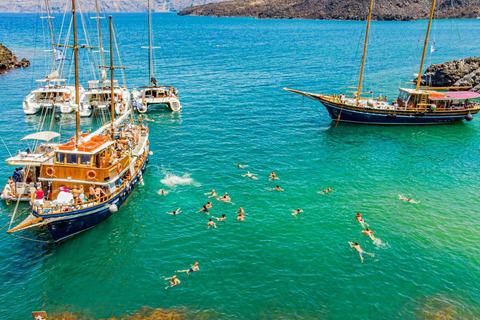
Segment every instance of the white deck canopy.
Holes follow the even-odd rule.
[[[28,135],[22,138],[21,141],[28,140],[39,140],[48,142],[49,141],[55,138],[60,137],[60,134],[56,132],[50,131],[42,131],[44,132],[39,132],[31,134]]]

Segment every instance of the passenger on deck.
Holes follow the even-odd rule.
[[[94,200],[96,198],[96,194],[94,184],[92,184],[89,188],[89,194],[88,199],[90,200]]]
[[[95,195],[96,199],[98,199],[104,196],[106,196],[106,194],[104,190],[99,186],[97,186],[95,190]]]
[[[81,185],[78,190],[78,197],[77,195],[78,202],[82,202],[85,201],[84,189],[83,185]]]
[[[78,190],[76,185],[71,189],[71,193],[73,197],[75,205],[77,202],[78,204]]]
[[[10,200],[13,198],[13,194],[10,185],[7,183],[5,186],[3,191],[1,195],[1,198],[6,201],[7,205],[10,204]]]
[[[64,188],[64,186],[61,186],[59,189],[60,191],[58,195],[56,201],[55,199],[56,204],[72,204],[74,201],[73,196],[69,191],[69,190]]]

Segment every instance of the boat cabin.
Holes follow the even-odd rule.
[[[399,108],[407,110],[430,111],[461,110],[468,109],[479,102],[474,100],[480,98],[480,94],[475,92],[465,91],[444,91],[424,90],[420,90],[400,88],[400,92],[396,102],[396,104]]]

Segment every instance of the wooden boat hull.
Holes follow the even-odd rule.
[[[141,179],[148,163],[148,157],[147,157],[136,175],[123,191],[111,199],[97,206],[89,208],[77,210],[66,214],[60,219],[52,219],[47,225],[54,241],[57,242],[64,240],[82,232],[92,228],[104,221],[114,214],[110,209],[110,205],[116,205],[118,209],[128,198],[133,191],[135,187]],[[39,215],[34,213],[34,215],[38,217],[44,217],[48,222],[48,215]],[[59,217],[59,214],[51,216]]]

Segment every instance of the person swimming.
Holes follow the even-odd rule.
[[[366,228],[365,225],[369,226],[367,225],[369,224],[366,224],[362,217],[362,213],[361,215],[359,212],[357,212],[356,217],[356,221],[360,223],[363,228]]]
[[[223,196],[217,200],[222,201],[226,203],[230,203],[234,204],[231,201],[231,199],[229,195],[227,194],[229,193],[225,193],[224,196]]]
[[[215,228],[217,228],[216,224],[215,224],[211,218],[210,218],[207,224],[209,230],[212,226]]]
[[[209,198],[217,198],[218,196],[215,190],[210,191],[212,192],[206,193],[203,195],[209,195]]]
[[[354,243],[349,241],[350,246],[356,250],[359,254],[362,264],[364,260],[363,258],[363,254],[366,254],[372,257],[374,257],[374,254],[370,253],[367,252],[363,250],[357,242]]]
[[[172,211],[174,212],[165,212],[168,214],[172,215],[176,215],[182,212],[181,209],[182,208],[177,208],[179,209]]]
[[[421,202],[419,200],[418,202],[411,199],[412,198],[407,198],[401,195],[398,195],[400,200],[402,200],[406,202],[411,202],[409,203],[417,204]]]
[[[156,193],[160,195],[166,196],[168,192],[167,192],[163,189],[161,189]]]
[[[171,287],[173,287],[181,283],[181,282],[177,277],[175,274],[174,276],[167,278],[164,279],[166,280],[170,280],[169,285]],[[166,289],[170,288],[168,287],[168,286],[164,288]]]
[[[180,273],[186,273],[188,275],[192,272],[200,271],[199,270],[199,264],[198,262],[194,262],[196,263],[189,268],[190,269],[182,270],[178,270],[175,272]]]
[[[207,201],[206,207],[207,209],[211,209],[213,206],[211,201]]]
[[[285,190],[283,189],[278,185],[277,185],[274,190],[276,191],[280,191],[280,192]]]
[[[245,217],[244,213],[240,213],[237,217],[237,220],[240,221],[244,221]]]
[[[212,215],[212,218],[216,219],[218,221],[225,221],[226,217],[225,218],[225,213],[224,215],[223,213],[221,218],[213,217]]]
[[[255,180],[258,180],[258,177],[255,176],[257,175],[250,172],[248,170],[247,173],[241,176],[244,177],[248,177]]]
[[[332,191],[335,191],[329,187],[328,188],[322,191],[318,191],[317,193],[322,194],[328,194]]]
[[[375,242],[378,240],[373,234],[374,234],[374,232],[368,228],[367,228],[361,232],[363,233],[371,238],[372,241]]]
[[[273,170],[269,177],[269,180],[279,180],[279,178],[277,177],[275,172]]]
[[[239,168],[243,169],[249,166],[247,165],[242,165],[239,163],[238,163],[235,165]]]
[[[208,210],[207,205],[203,205],[202,209],[198,210],[197,213],[204,212],[208,215],[209,215],[209,208]]]
[[[297,216],[298,214],[303,212],[303,209],[302,211],[299,207],[297,210],[293,210],[292,213],[293,216]]]

